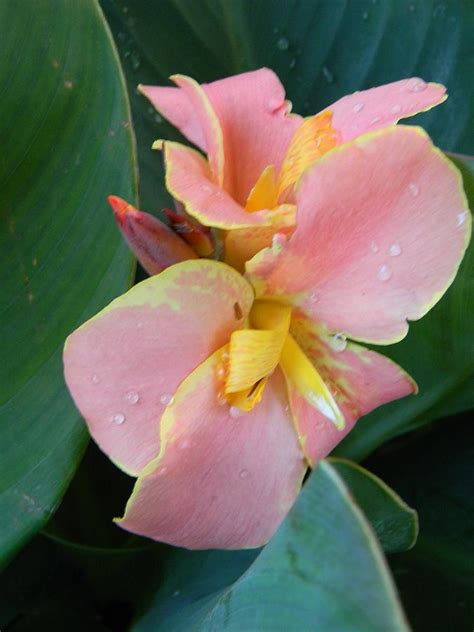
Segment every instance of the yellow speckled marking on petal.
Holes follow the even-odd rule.
[[[306,119],[297,130],[291,142],[281,169],[278,184],[278,197],[288,189],[296,184],[303,173],[309,166],[324,154],[335,147],[338,141],[337,131],[332,128],[331,123],[332,114],[329,110]]]

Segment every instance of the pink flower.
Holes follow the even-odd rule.
[[[175,77],[178,88],[142,87],[142,91],[188,138],[207,153],[208,159],[181,144],[159,141],[166,160],[168,188],[194,219],[209,227],[221,229],[226,263],[188,257],[131,289],[69,336],[64,353],[66,382],[97,443],[121,469],[138,478],[120,525],[128,530],[183,547],[257,547],[269,539],[294,502],[308,465],[314,466],[350,431],[357,419],[382,404],[416,391],[414,381],[390,360],[351,341],[386,344],[401,340],[408,331],[407,319],[419,319],[438,301],[453,279],[470,237],[470,216],[459,173],[419,128],[392,125],[399,119],[435,105],[445,99],[443,87],[411,79],[345,97],[319,115],[305,120],[290,114],[281,84],[271,71],[264,69],[202,86],[187,77]]]

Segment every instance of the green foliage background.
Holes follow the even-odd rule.
[[[132,484],[91,444],[82,459],[88,436],[63,384],[60,354],[65,335],[132,283],[133,263],[115,227],[104,198],[111,192],[134,201],[138,171],[140,207],[157,215],[168,202],[159,155],[149,149],[155,137],[177,138],[177,134],[136,91],[137,83],[166,84],[168,75],[181,71],[203,82],[266,65],[276,70],[297,113],[313,114],[346,93],[413,75],[446,84],[450,97],[445,104],[411,121],[424,126],[443,150],[474,155],[474,7],[469,0],[127,0],[25,0],[0,2],[0,115],[0,224],[2,353],[0,388],[0,562],[5,569],[0,580],[0,628],[17,631],[34,629],[151,630],[407,630],[406,615],[415,630],[471,629],[473,610],[472,589],[474,508],[471,499],[473,434],[469,419],[474,402],[474,329],[473,254],[470,248],[453,287],[425,319],[412,325],[407,340],[384,351],[408,370],[420,384],[421,395],[386,406],[368,416],[337,450],[338,457],[317,468],[281,529],[263,551],[189,552],[131,537],[110,524],[111,517],[120,514]],[[474,201],[474,162],[469,156],[451,156],[462,171],[469,200]],[[367,459],[363,464],[383,478],[420,514],[420,536],[413,549],[418,527],[417,514],[378,478],[347,460]]]

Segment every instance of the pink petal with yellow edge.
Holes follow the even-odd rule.
[[[272,535],[289,510],[297,495],[307,466],[302,456],[290,416],[284,380],[278,369],[270,378],[264,390],[261,402],[246,414],[218,403],[216,372],[221,361],[222,349],[196,369],[177,390],[173,404],[167,410],[162,420],[162,445],[160,456],[147,467],[138,480],[127,506],[124,518],[119,521],[120,526],[135,533],[175,545],[193,549],[218,548],[249,548],[263,545]]]
[[[271,164],[275,166],[275,173],[279,172],[291,140],[302,121],[300,116],[289,113],[290,106],[285,100],[285,91],[276,74],[267,67],[258,70],[241,74],[205,85],[204,88],[219,119],[223,134],[225,158],[225,187],[240,204],[244,205],[250,192],[264,168]]]
[[[221,188],[224,184],[224,147],[223,132],[220,123],[205,91],[197,82],[189,77],[182,75],[173,75],[171,78],[188,97],[199,120],[205,141],[206,149],[207,154],[213,181],[217,183]]]
[[[315,366],[329,388],[345,418],[345,427],[339,431],[334,424],[306,401],[291,383],[288,384],[289,397],[297,431],[305,455],[312,466],[329,454],[342,439],[350,432],[357,420],[383,404],[417,392],[417,386],[410,376],[399,366],[384,356],[353,343],[346,343],[342,337],[329,338],[320,329],[300,314],[294,312],[292,320],[292,333]]]
[[[146,271],[151,275],[157,274],[168,267],[178,262],[197,258],[196,252],[179,236],[159,220],[151,215],[138,210],[124,200],[116,196],[109,196],[108,200],[112,208],[120,230],[130,248]]]
[[[232,332],[243,325],[253,301],[252,289],[243,277],[224,264],[201,260],[180,263],[135,286],[70,335],[65,346],[64,359],[66,381],[73,398],[86,421],[94,440],[115,463],[129,474],[137,475],[148,462],[157,456],[160,444],[159,435],[160,418],[181,381],[210,355],[227,342]]]
[[[271,220],[265,211],[260,211],[249,213],[216,184],[212,180],[208,164],[201,154],[194,150],[177,143],[166,141],[164,145],[164,155],[166,167],[166,187],[176,199],[184,204],[187,213],[204,225],[228,229],[265,225],[269,224]]]
[[[418,113],[428,110],[444,101],[447,97],[445,87],[436,83],[426,83],[421,79],[415,77],[391,83],[349,95],[342,98],[328,108],[332,113],[332,127],[340,134],[340,142],[347,142],[362,134],[396,124],[400,119],[410,117]]]
[[[163,116],[182,132],[182,134],[194,144],[204,151],[207,149],[205,135],[199,119],[191,101],[185,92],[179,88],[143,85],[139,85],[138,89],[152,104]]]
[[[297,228],[287,244],[278,250],[266,248],[247,263],[246,269],[259,297],[278,297],[300,307],[306,315],[332,333],[341,332],[354,339],[382,344],[401,340],[408,331],[407,319],[414,320],[423,316],[441,297],[453,280],[469,240],[471,219],[459,172],[433,144],[421,128],[398,126],[365,135],[326,154],[304,175],[297,193]]]

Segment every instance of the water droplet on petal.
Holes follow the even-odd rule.
[[[388,265],[384,264],[379,267],[377,274],[377,278],[381,281],[384,282],[389,280],[391,278],[392,274],[392,273]]]
[[[329,344],[332,350],[336,352],[341,352],[345,350],[347,346],[347,341],[346,337],[343,333],[339,332],[330,338]]]
[[[462,227],[468,217],[468,211],[463,211],[457,215],[457,227]]]
[[[407,83],[407,88],[410,92],[414,92],[415,93],[420,92],[426,89],[427,85],[425,81],[419,78],[412,78],[414,79],[410,79]]]
[[[289,41],[288,39],[284,37],[280,37],[277,42],[277,47],[279,50],[284,51],[288,50],[289,46]]]
[[[355,104],[352,109],[354,113],[358,113],[362,111],[365,108],[364,103],[359,102]]]
[[[389,248],[389,254],[393,257],[399,256],[401,253],[401,248],[399,244],[397,243],[393,243]]]
[[[139,401],[140,397],[138,393],[134,391],[131,391],[126,394],[126,400],[132,404],[136,404]]]
[[[309,297],[310,302],[313,304],[317,303],[318,301],[318,297],[316,293],[311,293]]]
[[[374,125],[381,121],[381,117],[379,116],[375,116],[370,122],[371,125]]]
[[[217,395],[217,402],[218,406],[223,406],[227,404],[227,400],[225,396],[225,394],[223,390],[220,390]]]
[[[99,376],[95,373],[91,376],[91,380],[93,384],[97,384],[101,381],[100,380]]]
[[[248,470],[244,469],[243,469],[239,472],[239,476],[241,479],[245,479],[247,478],[249,474]]]
[[[172,405],[174,398],[172,394],[164,394],[160,397],[160,401],[164,406]]]
[[[143,323],[142,321],[138,321],[136,327],[137,325],[137,329],[139,329],[143,328]]]
[[[168,470],[169,469],[165,466],[161,466],[161,467],[157,469],[156,473],[158,476],[162,476],[166,474]]]
[[[397,104],[394,104],[391,109],[391,113],[395,113],[394,114],[401,112],[401,105]]]
[[[222,363],[218,363],[216,366],[216,375],[218,379],[222,380],[225,376],[225,368],[223,364]]]
[[[177,446],[179,450],[185,450],[189,448],[190,446],[191,445],[189,440],[187,439],[183,439],[178,441]]]
[[[244,413],[242,410],[234,406],[231,406],[229,410],[229,412],[230,416],[234,419],[236,419],[242,416]]]
[[[373,253],[377,253],[379,250],[379,248],[377,244],[373,241],[372,241],[370,245],[370,248]]]
[[[113,415],[112,420],[115,424],[120,425],[124,423],[125,421],[125,415],[121,413],[116,413],[118,414]]]
[[[210,193],[212,190],[212,188],[208,185],[204,185],[206,184],[202,185],[201,184],[200,190],[206,193]]]
[[[413,196],[414,197],[418,196],[419,192],[419,188],[417,184],[415,183],[410,183],[408,187],[410,192]]]

